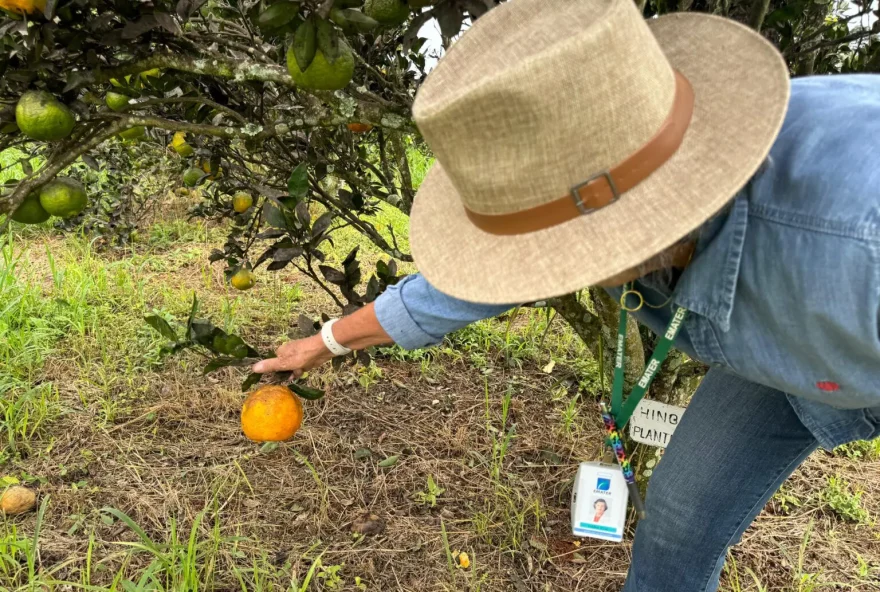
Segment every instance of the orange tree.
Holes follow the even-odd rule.
[[[228,239],[211,254],[212,261],[224,261],[228,276],[239,289],[253,285],[254,275],[294,266],[324,289],[344,313],[363,305],[397,280],[396,262],[412,259],[374,225],[371,216],[382,203],[408,214],[415,195],[405,146],[421,144],[410,116],[410,104],[425,73],[426,59],[418,33],[423,24],[436,18],[444,44],[502,0],[0,0],[0,150],[19,149],[20,159],[7,165],[20,173],[6,183],[0,196],[0,214],[29,221],[44,221],[41,192],[59,175],[67,178],[61,186],[77,196],[82,184],[90,198],[83,211],[81,201],[63,204],[64,227],[82,226],[124,243],[136,217],[151,206],[141,181],[155,171],[175,169],[186,186],[204,185],[204,201],[192,213],[197,216],[232,219]],[[880,71],[876,0],[862,0],[848,7],[837,0],[636,0],[646,17],[682,9],[712,12],[738,19],[759,30],[782,49],[793,74]],[[611,333],[615,323],[614,303],[594,292],[592,308],[573,295],[548,302],[598,354],[610,360]],[[149,320],[173,341],[171,349],[199,345],[221,356],[212,364],[239,363],[257,352],[194,316],[196,306],[181,336],[158,317]],[[353,227],[388,256],[366,274],[352,252],[340,268],[326,265],[322,248],[338,228]],[[660,398],[674,402],[687,394],[700,368],[681,359],[667,365],[656,383]],[[652,341],[632,326],[629,357],[634,375]],[[312,204],[319,204],[325,213],[312,220]],[[306,332],[316,329],[310,319],[300,319]]]

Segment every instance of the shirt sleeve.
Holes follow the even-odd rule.
[[[445,335],[480,320],[500,315],[517,305],[492,305],[473,303],[457,299],[435,289],[420,273],[406,277],[395,285],[391,286],[376,299],[375,312],[380,325],[396,343],[405,349],[416,349],[439,344]]]

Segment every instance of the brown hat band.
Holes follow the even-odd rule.
[[[694,93],[690,82],[680,72],[675,71],[676,89],[672,107],[669,115],[652,138],[628,158],[612,168],[593,175],[583,182],[573,187],[568,195],[536,207],[507,214],[483,214],[474,212],[465,207],[466,213],[473,224],[487,233],[498,235],[517,235],[545,229],[593,212],[614,202],[624,193],[638,185],[664,164],[678,149],[690,123],[694,105]]]

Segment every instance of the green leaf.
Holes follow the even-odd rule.
[[[399,455],[394,455],[386,458],[378,463],[378,466],[382,468],[389,468],[394,466],[398,463],[399,459]]]
[[[296,17],[299,10],[299,3],[290,1],[282,1],[274,4],[261,13],[257,18],[257,26],[263,29],[272,29],[281,27],[289,23]]]
[[[315,222],[312,227],[311,234],[313,238],[318,236],[326,231],[330,226],[335,216],[333,212],[328,211],[321,215]]]
[[[236,335],[228,335],[218,334],[214,336],[212,344],[214,351],[239,359],[246,357],[248,353],[248,347],[245,343],[242,338]]]
[[[250,373],[246,379],[242,382],[241,387],[242,392],[248,391],[249,389],[260,381],[262,377],[262,373]]]
[[[197,297],[194,291],[193,296],[192,304],[191,308],[187,323],[187,334],[189,334],[193,323],[195,319],[195,315],[197,314],[199,305]]]
[[[260,454],[268,454],[273,452],[278,449],[279,445],[278,442],[265,442],[260,449]]]
[[[288,386],[292,391],[300,397],[307,400],[317,400],[322,398],[326,393],[322,390],[294,383],[290,383]]]
[[[166,320],[157,315],[150,315],[145,317],[145,321],[155,330],[160,333],[164,337],[173,341],[177,341],[178,337],[176,333]]]
[[[317,47],[323,54],[328,63],[333,64],[337,60],[341,53],[341,43],[336,31],[327,20],[322,20],[317,22]]]
[[[274,200],[267,200],[264,212],[266,222],[271,226],[282,229],[289,229],[290,225],[285,206],[278,201],[273,199]]]
[[[308,193],[309,184],[308,175],[308,165],[304,162],[293,169],[288,180],[288,190],[291,197],[301,199],[305,197]]]
[[[210,321],[198,319],[193,321],[190,331],[190,339],[198,344],[209,348],[213,348],[213,337],[219,333],[223,333],[221,329],[216,328]]]
[[[212,360],[207,364],[205,366],[202,371],[202,374],[205,375],[218,369],[232,365],[237,363],[239,361],[235,358],[225,357],[217,357]]]
[[[297,29],[294,35],[293,44],[293,50],[295,61],[300,70],[304,72],[311,65],[317,51],[317,30],[314,19],[311,14]]]
[[[354,452],[354,459],[359,460],[372,457],[372,451],[367,448],[361,448]]]

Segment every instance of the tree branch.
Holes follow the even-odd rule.
[[[75,73],[67,87],[71,90],[85,84],[101,83],[155,68],[170,69],[197,74],[229,79],[235,82],[269,82],[303,91],[305,96],[312,96],[331,106],[339,122],[355,121],[413,133],[417,132],[409,114],[409,105],[389,107],[390,103],[384,100],[385,105],[367,100],[360,100],[340,92],[310,91],[298,87],[285,69],[277,64],[265,64],[248,61],[229,62],[210,58],[201,59],[168,53],[152,55],[144,59],[110,68],[99,68],[93,71]],[[305,124],[312,120],[311,113],[302,117]]]
[[[178,103],[201,104],[211,107],[216,110],[224,113],[233,117],[243,124],[247,124],[247,119],[242,115],[234,110],[209,99],[198,97],[171,97],[173,98],[151,99],[126,105],[123,111],[128,112],[141,109],[145,107],[157,105]]]
[[[115,135],[129,127],[123,119],[112,123],[103,130],[95,134],[85,142],[74,147],[48,162],[46,166],[17,185],[15,190],[6,199],[0,199],[0,213],[9,213],[15,210],[29,194],[54,178],[58,173],[71,164],[82,155],[95,148],[105,140]]]
[[[749,26],[759,32],[760,32],[770,4],[770,0],[753,0],[750,10],[749,21]]]
[[[370,239],[370,241],[389,256],[405,262],[412,262],[413,259],[411,255],[403,253],[398,249],[392,248],[377,230],[370,224],[362,220],[356,215],[352,214],[346,207],[331,196],[316,183],[312,183],[312,189],[319,194],[321,202],[326,206],[332,206],[334,210],[360,232]]]
[[[870,29],[862,29],[839,39],[831,39],[823,41],[809,47],[788,55],[789,58],[798,58],[807,53],[812,52],[824,47],[843,45],[848,43],[877,35]]]

